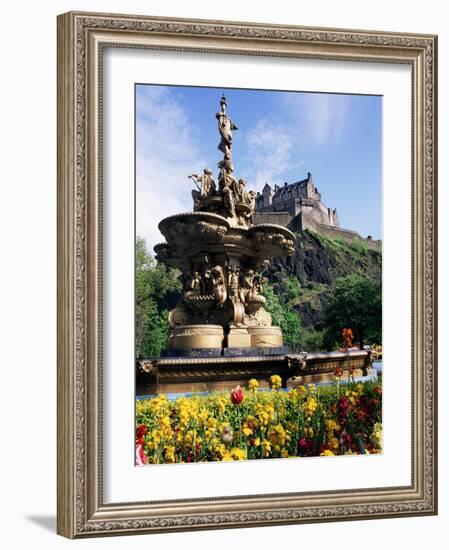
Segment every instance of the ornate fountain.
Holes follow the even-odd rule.
[[[178,304],[169,314],[169,330],[166,350],[162,357],[137,358],[136,386],[138,394],[172,393],[230,388],[238,384],[244,385],[252,378],[258,378],[261,387],[267,386],[271,374],[280,374],[283,386],[328,380],[336,368],[367,373],[372,363],[371,354],[366,351],[322,353],[293,353],[284,345],[280,327],[272,325],[271,316],[265,307],[266,300],[262,293],[263,273],[273,258],[292,255],[296,236],[285,227],[269,224],[254,224],[255,192],[247,189],[246,179],[235,177],[232,159],[232,132],[238,128],[227,114],[227,101],[223,95],[220,104],[220,110],[216,115],[220,137],[218,148],[223,154],[216,183],[211,169],[204,168],[203,173],[188,176],[198,188],[192,191],[193,211],[168,217],[159,222],[159,229],[167,241],[155,246],[156,259],[182,272],[183,292]]]
[[[285,227],[267,224],[253,225],[256,192],[247,189],[247,181],[243,178],[237,179],[234,175],[232,156],[232,132],[238,128],[227,115],[227,99],[223,96],[220,103],[220,110],[216,115],[221,140],[217,148],[225,155],[219,163],[218,184],[210,169],[204,168],[203,173],[189,175],[197,187],[192,193],[194,212],[174,215],[162,220],[158,226],[167,242],[155,246],[156,259],[182,271],[183,293],[178,305],[169,313],[168,351],[183,350],[188,354],[191,350],[233,348],[265,348],[282,347],[283,341],[281,329],[272,325],[271,317],[264,307],[266,302],[261,290],[263,279],[261,273],[269,264],[270,259],[292,254],[294,250],[295,236]]]

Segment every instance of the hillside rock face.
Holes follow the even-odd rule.
[[[380,281],[382,274],[382,253],[369,248],[360,240],[354,240],[351,244],[339,238],[328,238],[306,230],[297,234],[294,254],[289,257],[281,258],[274,261],[267,271],[268,278],[276,293],[281,294],[288,292],[289,302],[300,315],[304,326],[317,329],[321,328],[323,306],[329,291],[335,284],[336,279],[355,273]]]

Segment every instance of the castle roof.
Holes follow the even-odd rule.
[[[263,188],[262,192],[269,191],[273,190],[272,189],[271,187],[267,182]]]
[[[309,182],[313,184],[312,180],[312,176],[310,172],[309,171],[306,178],[293,183],[289,184],[285,181],[284,186],[280,187],[276,185],[275,186],[275,194],[283,194],[289,192],[290,190],[297,189],[303,187],[305,187]]]

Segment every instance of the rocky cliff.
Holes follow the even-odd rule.
[[[290,257],[281,258],[273,262],[268,271],[268,278],[275,292],[288,299],[288,303],[300,314],[303,326],[317,329],[321,328],[323,304],[329,291],[335,284],[336,279],[355,273],[377,280],[381,280],[382,268],[382,256],[381,252],[371,249],[360,239],[355,239],[350,243],[339,237],[334,238],[320,235],[309,230],[305,230],[296,234],[296,244],[294,254]]]

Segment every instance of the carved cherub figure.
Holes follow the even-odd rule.
[[[243,303],[247,302],[253,290],[254,282],[254,271],[250,269],[245,274],[242,279],[240,291],[240,299]]]
[[[217,305],[222,305],[226,301],[227,295],[224,274],[224,272],[221,266],[216,266],[211,269],[211,276],[213,291],[216,301]]]
[[[202,279],[199,273],[200,272],[195,271],[192,278],[190,282],[190,290],[196,294],[200,294],[202,287]]]
[[[239,267],[231,267],[229,273],[229,291],[230,297],[233,302],[239,301]]]

